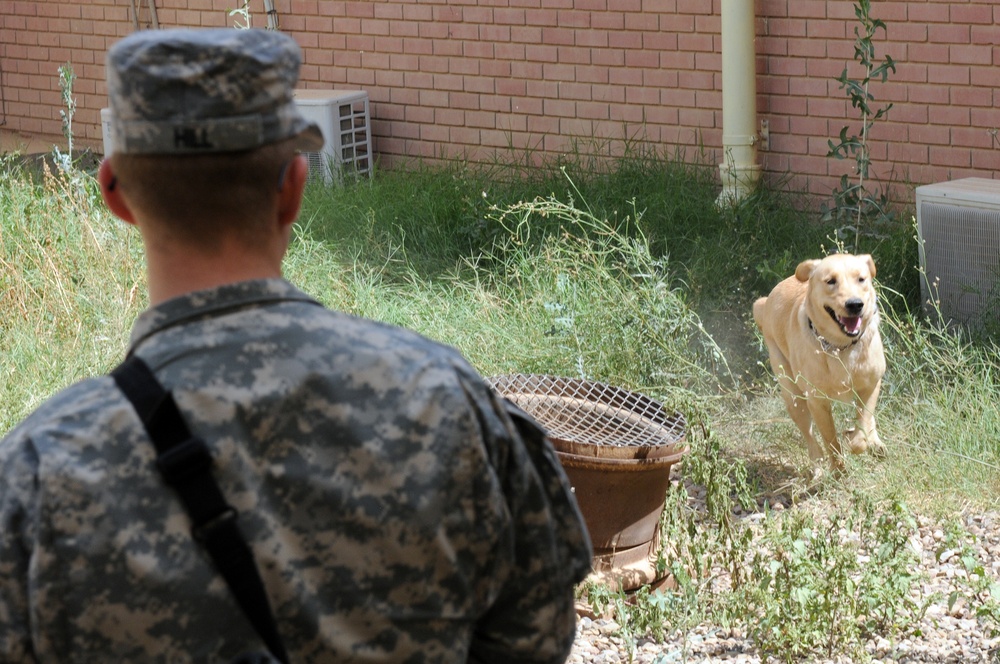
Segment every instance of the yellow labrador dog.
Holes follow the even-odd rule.
[[[805,439],[810,458],[817,462],[827,456],[834,472],[843,471],[844,459],[832,412],[832,400],[851,403],[856,406],[857,426],[846,431],[846,441],[851,453],[859,454],[870,448],[874,454],[884,455],[884,447],[877,432],[874,411],[886,365],[878,325],[879,317],[873,279],[876,269],[871,255],[835,254],[819,260],[807,260],[798,265],[794,275],[780,282],[767,297],[760,298],[753,304],[753,314],[768,348],[771,366],[780,386],[787,409]],[[822,440],[822,448],[813,435],[813,422]]]

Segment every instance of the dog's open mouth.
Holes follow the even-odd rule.
[[[830,316],[840,327],[844,334],[850,337],[855,337],[861,334],[862,330],[862,318],[859,316],[838,316],[830,306],[824,307]]]

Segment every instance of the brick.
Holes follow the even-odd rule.
[[[950,133],[949,128],[945,127],[926,125],[915,125],[910,127],[910,140],[918,144],[931,145],[947,145],[950,141]]]
[[[496,81],[491,77],[467,75],[463,77],[463,90],[481,96],[494,94],[496,89]]]
[[[937,123],[934,119],[936,109],[948,109],[948,111],[940,116],[953,115],[957,118],[961,118],[964,113],[964,121],[959,124],[967,124],[969,119],[968,109],[957,109],[947,106],[929,106],[924,104],[904,103],[897,103],[892,107],[887,115],[888,121],[908,125],[916,124]]]
[[[950,3],[938,2],[912,2],[907,13],[910,21],[914,23],[948,23],[951,19],[948,11]]]
[[[640,104],[657,105],[661,103],[661,95],[659,90],[653,89],[637,88],[630,88],[625,90],[625,104]]]
[[[591,64],[597,66],[605,66],[613,68],[623,66],[625,57],[623,51],[619,49],[601,49],[599,50],[592,50],[591,55]]]
[[[528,80],[526,83],[526,92],[528,97],[534,97],[542,99],[554,99],[558,98],[558,83],[553,81],[539,80]]]
[[[465,125],[465,111],[450,108],[438,108],[434,110],[434,122],[440,125],[444,125],[461,126]]]
[[[891,40],[880,42],[882,49],[894,55],[897,53],[899,48],[914,44],[919,48],[923,43],[928,41],[928,26],[925,24],[903,23],[904,24],[894,24],[892,27]]]
[[[678,35],[678,49],[682,51],[691,52],[698,51],[713,52],[715,49],[713,40],[711,35],[687,34],[689,35]]]
[[[625,64],[627,67],[640,68],[656,68],[660,66],[659,53],[654,51],[639,50],[625,52]]]
[[[992,141],[992,137],[986,129],[978,127],[974,128],[970,127],[953,127],[951,145],[955,147],[981,148],[988,147]]]
[[[635,123],[645,122],[646,116],[643,108],[634,105],[622,104],[614,106],[609,109],[610,120],[618,122]],[[668,109],[673,111],[677,116],[677,109]],[[676,121],[680,123],[679,114]],[[658,108],[663,109],[663,107]]]
[[[543,99],[542,105],[544,114],[551,117],[575,117],[576,111],[576,106],[575,102],[571,101],[556,99]]]
[[[588,48],[570,47],[556,47],[557,51],[557,62],[564,64],[568,64],[572,65],[576,68],[580,65],[587,65],[591,64],[591,57],[592,49]]]
[[[574,81],[576,69],[573,65],[549,64],[545,64],[542,70],[542,74],[545,80],[550,81]]]
[[[985,107],[992,106],[993,100],[991,95],[985,94],[981,90],[963,87],[952,88],[950,100],[952,104],[977,107],[981,106]]]
[[[957,150],[950,148],[945,148],[934,146],[929,147],[929,163],[933,165],[941,166],[960,167],[971,168],[972,162],[969,150]]]
[[[953,45],[949,47],[950,56],[949,61],[954,64],[984,65],[988,65],[992,64],[992,50],[990,47],[981,45]]]
[[[827,2],[824,0],[796,0],[798,1],[788,3],[787,12],[787,16],[798,18],[812,19],[827,18]]]
[[[975,126],[994,128],[1000,128],[1000,109],[995,105],[988,108],[974,108],[970,109],[970,125]],[[996,147],[1000,148],[1000,144]]]
[[[582,49],[603,48],[609,46],[609,39],[608,32],[604,30],[587,30],[577,33],[575,41],[575,45]]]
[[[767,61],[768,69],[768,73],[779,76],[801,77],[805,81],[806,71],[806,65],[805,61],[799,58],[779,58],[777,59],[771,59]]]
[[[675,88],[678,84],[678,72],[660,68],[662,69],[653,69],[644,71],[642,77],[642,85],[647,87],[660,88]],[[578,78],[580,73],[578,69]]]
[[[679,73],[690,71],[695,69],[695,62],[694,55],[686,52],[679,51],[660,54],[660,64],[662,69],[673,70]]]
[[[575,31],[559,27],[557,28],[542,28],[541,33],[541,43],[546,45],[555,46],[575,45]]]
[[[825,58],[827,55],[827,43],[825,40],[803,39],[790,39],[786,40],[787,52],[790,60],[795,60],[803,58]]]
[[[639,32],[651,30],[660,30],[659,25],[659,17],[654,15],[644,14],[638,14],[626,13],[624,16],[624,30],[627,32]]]
[[[971,118],[970,108],[963,106],[954,106],[950,104],[942,104],[927,107],[927,122],[935,125],[960,126],[964,127],[968,126]]]
[[[494,129],[496,126],[496,113],[480,111],[465,111],[465,124],[469,127],[474,127],[478,129]]]
[[[382,53],[393,54],[399,54],[403,53],[403,40],[396,37],[378,37],[374,39],[374,50]]]
[[[487,42],[471,41],[467,41],[462,44],[462,55],[468,58],[487,58],[491,59],[495,57],[493,45]]]
[[[928,63],[945,63],[949,62],[950,54],[949,47],[944,44],[921,44],[910,49],[910,53],[913,62]]]
[[[692,71],[688,72],[680,72],[678,76],[680,87],[690,89],[712,89],[714,86],[714,75],[709,72],[703,72]]]
[[[408,123],[415,125],[434,123],[436,109],[420,105],[414,105],[405,107],[405,118]]]
[[[511,41],[521,44],[538,44],[542,42],[542,29],[537,27],[520,27],[511,31],[512,33]],[[501,46],[497,43],[497,47]]]
[[[609,12],[605,13],[593,13],[591,19],[592,29],[597,30],[602,30],[615,31],[624,29],[624,15],[619,12]]]
[[[480,27],[480,39],[485,41],[502,42],[507,42],[511,41],[511,30],[509,26],[485,25]]]
[[[543,111],[543,100],[538,98],[531,98],[525,97],[511,100],[513,109],[516,112],[532,115],[542,115]]]
[[[601,86],[592,86],[592,96],[594,101],[613,105],[625,103],[625,89],[620,86],[599,85]]]
[[[975,25],[971,27],[970,42],[973,44],[977,44],[990,46],[994,46],[1000,43],[1000,25],[983,26]]]
[[[480,95],[480,108],[484,111],[489,111],[497,114],[510,112],[512,107],[511,101],[509,97],[490,94]]]
[[[707,16],[695,16],[695,31],[697,32],[716,35],[721,35],[721,16],[717,15],[711,15]]]
[[[905,164],[916,163],[926,163],[929,158],[929,147],[915,144],[911,141],[905,140],[893,143],[887,146],[887,159],[891,162],[900,162]]]
[[[642,34],[638,32],[609,33],[609,47],[615,49],[632,50],[642,48]]]
[[[679,15],[668,15],[660,17],[660,32],[665,33],[682,33],[686,34],[694,31],[695,17],[690,15]]]
[[[562,82],[559,86],[559,98],[563,99],[579,101],[590,101],[592,98],[592,87],[588,84],[568,82]]]
[[[508,111],[500,114],[497,121],[497,131],[508,132],[527,132],[527,117],[521,114],[513,114]],[[513,140],[515,147],[523,147],[527,144],[524,136],[511,135]]]
[[[965,24],[935,24],[927,26],[927,40],[933,43],[956,44],[966,44],[971,43],[971,29],[969,25]]]
[[[695,67],[698,71],[709,72],[719,72],[721,76],[717,79],[721,87],[721,77],[722,59],[720,54],[716,53],[695,53]]]
[[[673,89],[662,90],[661,99],[661,103],[666,106],[671,106],[679,108],[684,108],[694,106],[696,102],[695,90]]]
[[[830,84],[827,80],[823,79],[796,77],[788,78],[788,94],[793,97],[800,95],[804,97],[818,98],[827,96],[827,90]]]
[[[993,9],[991,5],[987,4],[971,4],[965,5],[953,3],[950,9],[950,22],[962,24],[991,24],[994,22]]]
[[[1000,151],[996,141],[991,138],[993,142],[989,149],[974,149],[971,151],[972,165],[973,169],[981,172],[994,173],[1000,169]]]
[[[841,61],[814,59],[807,61],[807,75],[811,77],[830,79],[837,79],[842,73],[846,63]],[[849,76],[854,76],[849,72]]]

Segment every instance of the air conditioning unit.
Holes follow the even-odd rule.
[[[312,176],[320,176],[327,182],[341,182],[346,177],[370,176],[372,172],[370,118],[368,94],[364,91],[332,91],[297,89],[294,93],[295,102],[300,112],[319,126],[323,134],[325,143],[321,153],[305,153],[309,161]]]
[[[102,128],[103,150],[103,156],[109,156],[113,151],[114,147],[111,132],[111,128],[112,116],[110,108],[105,107],[101,109],[100,116]]]
[[[921,293],[926,314],[934,315],[938,309],[946,322],[955,322],[978,328],[983,322],[997,318],[1000,313],[1000,181],[982,178],[966,178],[953,181],[916,187],[915,198],[919,245],[920,266],[922,270]]]
[[[369,102],[366,91],[340,91],[306,90],[294,90],[294,100],[299,112],[319,126],[324,138],[324,145],[321,151],[304,153],[309,162],[312,177],[321,177],[325,182],[341,181],[346,177],[370,176],[373,170],[372,162]],[[111,131],[112,115],[109,108],[102,108],[101,117],[104,155],[110,155],[114,149]]]

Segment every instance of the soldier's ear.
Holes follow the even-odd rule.
[[[134,225],[136,223],[134,215],[122,193],[120,184],[112,169],[109,159],[105,158],[100,165],[98,173],[98,181],[103,199],[111,212],[116,216],[127,223]]]
[[[297,217],[301,206],[302,198],[308,175],[308,162],[305,156],[301,154],[297,154],[288,161],[282,169],[278,185],[279,207],[279,223],[284,226],[293,223]]]

